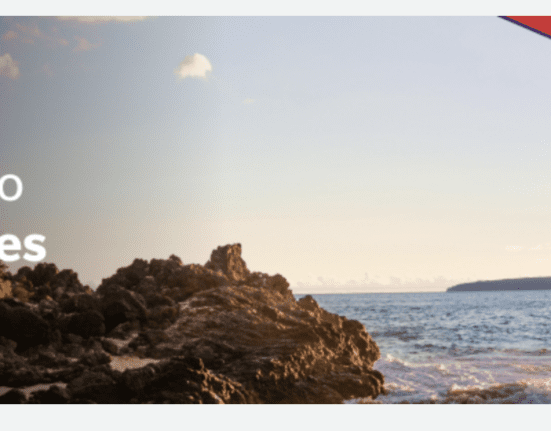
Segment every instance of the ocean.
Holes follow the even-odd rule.
[[[325,294],[313,295],[319,305],[329,311],[362,322],[379,347],[382,357],[373,367],[383,373],[388,394],[377,398],[375,402],[384,404],[407,403],[507,403],[536,404],[551,403],[551,291],[498,292]],[[352,402],[370,402],[358,399]]]

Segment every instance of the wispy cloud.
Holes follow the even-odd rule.
[[[30,26],[25,26],[17,22],[15,25],[16,30],[10,30],[2,36],[2,39],[7,41],[10,40],[31,44],[35,44],[35,40],[42,40],[47,42],[52,47],[56,45],[68,45],[68,41],[61,37],[44,34],[37,26],[32,27]]]
[[[93,44],[91,43],[87,40],[86,39],[79,36],[75,36],[75,40],[79,41],[78,42],[78,44],[73,50],[73,52],[87,51],[95,48],[100,45],[98,44]]]
[[[5,76],[11,79],[17,79],[20,75],[18,66],[18,62],[14,61],[10,54],[6,53],[0,57],[0,75]]]
[[[246,104],[252,104],[256,101],[255,100],[250,98],[247,98],[241,103]]]
[[[184,79],[188,77],[199,78],[206,78],[206,73],[212,71],[212,66],[209,60],[204,56],[200,54],[196,53],[195,54],[186,56],[184,59],[174,71],[174,72],[180,79]]]
[[[3,38],[1,39],[6,41],[15,39],[19,36],[18,35],[15,31],[11,30],[7,31],[2,37]]]
[[[74,21],[83,23],[94,24],[99,24],[111,22],[125,23],[129,23],[141,21],[145,20],[148,17],[144,16],[58,16],[57,19],[64,21]]]
[[[508,251],[515,252],[523,250],[524,248],[523,246],[511,245],[507,246],[506,245],[505,250]]]

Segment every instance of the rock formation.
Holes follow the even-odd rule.
[[[350,398],[367,397],[373,399],[384,392],[382,374],[372,368],[380,356],[379,349],[361,323],[328,312],[320,307],[310,295],[296,301],[284,276],[249,271],[241,256],[241,244],[218,247],[204,266],[195,264],[185,265],[174,255],[168,259],[136,260],[128,267],[121,268],[93,291],[79,282],[77,274],[70,270],[59,271],[53,264],[40,263],[33,269],[22,267],[14,276],[3,269],[0,278],[11,289],[0,302],[0,402],[53,403],[340,403]]]

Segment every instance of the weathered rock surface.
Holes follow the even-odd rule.
[[[217,247],[205,265],[185,265],[174,255],[166,260],[154,259],[149,262],[139,259],[103,281],[95,292],[80,283],[77,274],[70,270],[59,271],[53,264],[39,264],[33,269],[23,267],[13,276],[3,270],[0,278],[17,286],[19,291],[0,300],[0,402],[62,403],[338,403],[357,397],[376,397],[383,392],[384,377],[372,367],[380,356],[379,349],[362,324],[323,310],[311,296],[296,301],[284,276],[249,271],[241,255],[241,244]],[[47,388],[23,395],[31,386],[48,384]],[[151,362],[146,365],[132,366],[140,361]]]

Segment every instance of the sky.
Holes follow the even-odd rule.
[[[77,271],[82,282],[94,286],[134,260],[178,256],[186,263],[207,263],[213,248],[240,242],[249,270],[285,275],[295,293],[441,291],[460,282],[551,275],[550,190],[551,40],[496,17],[168,17],[84,18],[86,17],[0,17],[0,175],[17,174],[25,188],[17,202],[0,201],[0,234],[14,234],[22,241],[30,234],[45,235],[46,261]],[[31,263],[21,259],[8,265],[11,272]],[[6,182],[5,193],[13,193],[14,183]]]

